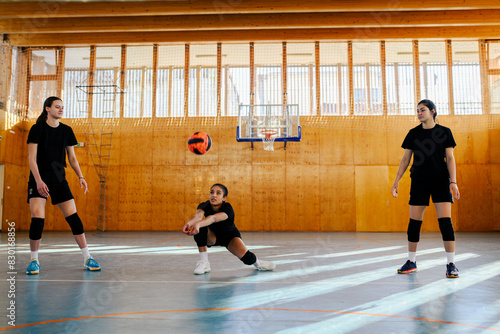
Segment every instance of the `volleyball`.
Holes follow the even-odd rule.
[[[197,132],[195,133],[189,137],[188,143],[188,147],[190,151],[198,155],[202,155],[206,153],[210,150],[212,144],[210,136],[207,133],[203,132]]]

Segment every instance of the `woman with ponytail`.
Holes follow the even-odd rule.
[[[30,242],[31,260],[25,274],[32,275],[38,274],[40,269],[38,258],[38,251],[40,246],[45,217],[45,205],[49,195],[53,205],[58,205],[71,228],[74,237],[82,252],[84,259],[83,268],[92,271],[101,270],[100,266],[90,255],[87,245],[82,222],[77,213],[74,198],[65,177],[66,155],[71,166],[79,178],[80,187],[85,189],[84,194],[88,191],[87,184],[83,176],[74,151],[77,140],[71,127],[60,122],[64,109],[63,103],[60,98],[52,96],[45,100],[42,112],[30,130],[28,137],[30,174],[28,185],[28,201],[31,212],[31,222],[29,234]]]

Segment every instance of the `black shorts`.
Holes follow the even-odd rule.
[[[51,199],[52,205],[57,205],[57,204],[65,202],[74,198],[69,187],[68,183],[65,179],[64,181],[56,184],[47,185],[49,189],[49,195]],[[36,183],[28,182],[28,195],[27,202],[29,203],[31,198],[43,198],[47,199],[47,197],[40,195],[37,189]]]
[[[234,226],[235,227],[224,229],[209,229],[215,234],[216,240],[215,244],[207,247],[216,246],[222,246],[227,248],[230,242],[233,238],[237,237],[241,238],[241,235],[238,229]],[[196,242],[198,247],[202,247],[207,246],[207,242],[208,232],[209,227],[201,227],[198,234],[194,236]]]
[[[418,206],[429,206],[429,199],[432,195],[432,200],[434,203],[447,202],[453,203],[453,197],[450,191],[450,182],[449,178],[442,178],[438,179],[418,180],[411,179],[411,183],[409,205]]]

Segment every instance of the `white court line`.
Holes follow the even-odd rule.
[[[299,269],[295,269],[284,271],[279,271],[279,267],[272,273],[267,273],[266,276],[262,275],[245,277],[235,279],[235,281],[256,282],[275,280],[281,280],[292,277],[302,276],[322,273],[337,270],[345,269],[357,266],[362,266],[382,262],[403,259],[407,257],[408,253],[401,253],[399,254],[383,256],[378,256],[374,258],[368,258],[337,263],[332,264],[318,265],[318,263],[323,263],[324,261],[314,258],[309,260],[310,264],[306,266],[307,262],[303,262],[304,266]],[[432,254],[432,253],[443,252],[443,248],[432,248],[434,249],[423,250],[419,251],[419,255]],[[223,285],[219,286],[209,286],[212,288],[217,288]],[[396,272],[396,268],[394,268],[392,272]]]
[[[263,304],[267,308],[275,308],[279,305],[286,303],[295,302],[305,299],[327,294],[346,288],[350,288],[392,276],[397,275],[393,266],[367,272],[365,276],[358,273],[330,279],[320,280],[310,283],[301,284],[252,293],[239,296],[222,299],[214,300],[210,307],[217,308],[232,308],[236,309],[247,308],[252,308]],[[424,260],[419,262],[419,270],[424,270],[443,265],[443,259],[435,259],[433,260]],[[461,261],[480,256],[472,253],[467,253],[456,256],[456,261]],[[330,282],[331,280],[340,281],[343,283],[333,285],[322,283]],[[218,317],[221,313],[215,312],[206,317]],[[201,285],[199,289],[210,288],[213,286]],[[237,311],[219,311],[224,313]]]
[[[500,261],[496,261],[468,269],[466,274],[456,280],[445,278],[418,288],[413,289],[404,292],[393,294],[384,298],[346,309],[340,311],[345,312],[360,312],[374,314],[387,314],[396,315],[420,306],[424,304],[457,292],[471,286],[494,277],[500,274]],[[296,328],[281,331],[277,333],[288,334],[333,333],[348,333],[359,329],[381,320],[380,317],[355,314],[343,314],[327,320]]]
[[[182,255],[199,254],[198,248],[195,246],[188,246],[180,248],[176,246],[153,247],[141,248],[141,246],[103,246],[101,247],[95,247],[89,248],[92,255],[97,254],[117,254],[140,255],[162,254],[175,255]],[[59,253],[69,253],[80,252],[80,249],[75,245],[75,249],[40,248],[40,254]],[[223,247],[217,247],[210,250],[210,253],[227,252],[227,250]],[[252,249],[260,249],[273,248],[278,246],[252,246]],[[30,253],[29,249],[24,250],[17,250],[17,253]]]
[[[307,253],[292,253],[288,254],[282,254],[270,256],[266,256],[262,258],[275,258],[279,257],[296,256],[301,256],[309,254]]]
[[[369,249],[357,250],[345,252],[334,253],[330,254],[316,255],[311,256],[311,257],[322,258],[343,257],[341,256],[355,255],[371,253],[389,251],[399,249],[404,247],[406,246],[391,246],[389,247],[385,247]]]

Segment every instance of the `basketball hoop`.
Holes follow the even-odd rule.
[[[261,134],[265,136],[262,140],[263,142],[263,146],[264,150],[269,151],[274,151],[274,143],[275,137],[278,133],[278,131],[277,130],[269,129],[263,129],[265,130],[261,130]]]

